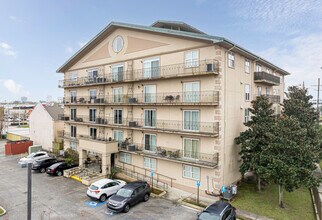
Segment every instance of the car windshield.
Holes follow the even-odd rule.
[[[27,158],[32,158],[35,154],[36,153],[32,153],[28,155]]]
[[[121,189],[115,194],[123,197],[130,197],[133,192],[132,190],[126,189]]]
[[[98,188],[98,187],[94,185],[90,185],[90,187],[88,187],[92,190],[97,190]]]
[[[207,212],[203,212],[199,215],[198,219],[203,220],[220,220],[220,216],[216,214]]]

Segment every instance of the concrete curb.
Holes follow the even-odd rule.
[[[197,212],[199,212],[203,210],[205,208],[192,204],[188,203],[183,201],[183,199],[179,199],[178,202],[178,203],[184,207],[191,209],[192,209]]]
[[[7,213],[5,209],[1,206],[0,205],[0,209],[1,209],[5,212],[1,214],[0,213],[0,217],[6,214]]]
[[[244,210],[236,209],[236,213],[238,218],[240,218],[244,220],[272,220],[274,219],[270,218],[264,216],[260,216],[256,214],[245,211]]]
[[[310,190],[311,198],[313,203],[315,214],[317,220],[321,220],[320,219],[318,212],[316,202],[314,197],[312,187]]]
[[[151,197],[155,198],[159,198],[164,197],[167,193],[168,192],[164,191],[162,193],[158,195],[153,193],[151,193]]]

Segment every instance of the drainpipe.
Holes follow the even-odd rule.
[[[227,99],[227,67],[228,69],[227,58],[228,52],[229,52],[237,46],[234,43],[233,46],[226,51],[225,52],[225,59],[224,57],[225,64],[224,62],[225,67],[224,76],[225,80],[224,97],[224,132],[224,142],[223,147],[224,145],[223,165],[223,177],[222,175],[223,184],[224,186],[225,180],[224,182],[225,176],[225,170],[226,152],[226,136],[227,112],[227,107],[226,103]]]

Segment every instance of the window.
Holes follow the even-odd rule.
[[[70,91],[70,97],[71,101],[70,99],[71,103],[76,103],[77,96],[77,92],[75,91]]]
[[[78,75],[77,72],[70,72],[69,74],[69,78],[70,82],[76,82],[77,80]]]
[[[114,112],[114,124],[122,124],[122,114],[123,110],[119,109],[115,109]]]
[[[117,53],[121,51],[123,47],[124,43],[123,38],[120,36],[116,36],[114,40],[113,41],[113,51]]]
[[[144,85],[144,102],[147,103],[155,103],[156,101],[156,85]]]
[[[144,123],[145,121],[144,126],[147,127],[155,127],[156,125],[156,110],[144,110]]]
[[[185,67],[187,68],[191,67],[195,67],[199,66],[199,51],[197,50],[193,51],[190,51],[185,53]]]
[[[75,120],[76,118],[76,110],[77,109],[73,108],[71,109],[70,110],[70,120]]]
[[[113,99],[114,103],[122,103],[123,101],[122,87],[117,87],[119,88],[113,88]]]
[[[249,84],[245,84],[245,101],[249,101],[250,99],[250,85]]]
[[[151,170],[156,170],[156,159],[151,158],[147,157],[144,157],[144,167]]]
[[[246,123],[249,121],[250,117],[250,113],[249,108],[245,108],[245,112],[244,121]]]
[[[235,66],[235,56],[233,52],[228,52],[228,67],[234,68]]]
[[[154,134],[145,134],[144,137],[144,149],[148,151],[156,151],[156,135]]]
[[[116,65],[112,66],[112,81],[115,82],[123,81],[123,74],[124,70],[124,66],[123,64],[121,65]]]
[[[120,152],[120,162],[131,164],[131,154],[122,152]]]
[[[269,75],[271,72],[272,71],[268,68],[267,67],[266,71]]]
[[[185,83],[183,84],[184,92],[184,102],[199,102],[200,98],[200,83],[198,82],[188,82],[190,83]]]
[[[266,95],[269,96],[270,94],[270,88],[266,87]]]
[[[250,61],[246,59],[245,62],[245,71],[246,73],[250,73]]]
[[[90,136],[92,139],[96,139],[97,137],[97,129],[95,128],[90,128]]]
[[[72,138],[76,138],[76,126],[71,125],[70,127],[71,131],[71,136]]]
[[[260,64],[256,64],[256,70],[257,72],[261,72],[262,70],[262,66]]]
[[[262,94],[262,87],[260,86],[258,86],[258,96],[261,96]]]
[[[91,103],[94,103],[97,97],[97,90],[95,89],[91,89],[93,90],[89,90],[90,100]]]
[[[229,209],[224,213],[224,214],[222,218],[223,220],[227,220],[231,218],[228,217],[231,215],[231,211],[233,210]]]
[[[89,109],[89,121],[91,122],[95,122],[96,120],[96,109]]]
[[[89,69],[91,70],[87,70],[89,80],[93,81],[94,80],[98,77],[98,69]]]
[[[184,145],[183,147],[184,157],[186,158],[199,159],[199,141],[198,139],[184,138],[183,141]]]
[[[114,132],[114,139],[116,142],[117,140],[120,145],[123,141],[123,131],[114,130],[113,134]]]
[[[199,111],[197,110],[186,110],[183,112],[184,116],[184,130],[198,131],[199,129]]]
[[[198,180],[200,179],[200,168],[198,167],[191,166],[187,165],[183,165],[183,175],[186,179],[187,178]]]
[[[70,148],[74,150],[76,150],[77,146],[77,143],[75,142],[70,142]]]
[[[145,60],[143,63],[143,78],[155,78],[159,77],[159,58],[155,58],[157,59],[153,59]]]

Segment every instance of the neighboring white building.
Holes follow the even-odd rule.
[[[42,145],[43,150],[52,150],[53,142],[58,140],[58,132],[64,130],[64,123],[58,120],[60,114],[63,114],[63,108],[56,106],[45,106],[42,104],[38,104],[34,109],[30,115],[29,119],[30,133],[30,138],[34,143],[34,145]]]

